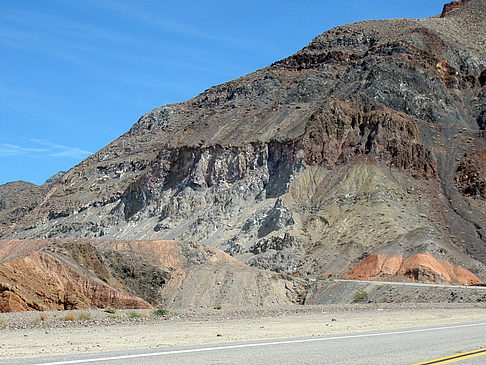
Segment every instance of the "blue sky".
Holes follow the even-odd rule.
[[[404,17],[421,18],[440,13],[445,0],[409,1],[372,0],[364,1],[351,0],[331,1],[324,0],[278,1],[229,0],[167,1],[89,0],[1,0],[0,8],[0,185],[9,181],[22,180],[40,184],[60,170],[67,170],[127,131],[141,115],[158,106],[189,99],[208,88],[264,67],[301,49],[317,35],[335,26],[362,20]]]

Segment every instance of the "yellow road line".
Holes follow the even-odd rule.
[[[443,364],[447,364],[464,360],[480,356],[486,355],[486,348],[485,348],[477,350],[468,352],[467,352],[440,358],[412,364],[410,365],[422,365]]]

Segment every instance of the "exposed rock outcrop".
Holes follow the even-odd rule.
[[[388,279],[393,281],[402,279],[403,280],[427,283],[447,283],[467,285],[482,283],[480,279],[469,271],[460,266],[456,266],[447,261],[440,261],[430,254],[423,253],[418,254],[406,259],[401,256],[393,256],[389,257],[382,254],[373,254],[364,259],[356,266],[346,274],[346,278],[360,280],[379,280]]]
[[[303,300],[306,287],[305,281],[249,267],[220,251],[203,245],[187,242],[181,243],[173,241],[111,241],[89,240],[29,240],[23,241],[0,241],[0,311],[48,310],[75,309],[112,306],[119,308],[149,308],[158,304],[168,308],[226,305],[242,305],[255,306],[290,303],[298,303]]]
[[[457,0],[449,3],[445,4],[442,12],[441,17],[442,18],[447,16],[455,10],[462,8],[465,4],[471,1],[472,0]]]
[[[15,181],[0,186],[0,232],[11,229],[19,220],[23,216],[36,207],[46,194],[47,190],[47,186],[37,186],[37,185],[22,181]]]
[[[48,254],[36,252],[28,256],[0,264],[0,288],[2,299],[0,303],[0,311],[39,310],[55,310],[113,306],[120,308],[151,308],[150,304],[140,298],[130,296],[114,289],[99,280],[77,270],[67,263]]]
[[[457,270],[446,266],[463,267],[481,280],[486,280],[486,209],[484,205],[484,167],[486,98],[485,87],[486,56],[483,31],[486,27],[486,0],[458,1],[446,6],[442,18],[385,20],[361,22],[332,29],[320,35],[298,53],[241,78],[211,88],[187,102],[157,108],[143,116],[127,133],[67,172],[27,208],[1,221],[0,236],[6,239],[72,238],[102,238],[112,240],[172,240],[201,243],[223,250],[242,262],[280,272],[296,270],[304,274],[344,276],[364,258],[376,254],[404,257],[402,264],[415,255],[431,254],[439,263],[428,261],[428,271],[417,271],[418,264],[410,267],[408,276],[422,280],[465,282]],[[137,296],[142,292],[151,303],[162,295],[145,281],[138,284],[129,277],[134,263],[113,249],[97,248],[90,255],[101,255],[111,276],[95,270],[111,287],[123,282],[125,292]],[[165,266],[152,270],[149,256],[141,260],[151,279],[165,288],[172,285]],[[387,276],[395,263],[388,258],[379,276]],[[447,250],[447,258],[423,245],[431,243],[438,250]],[[282,297],[275,296],[259,302],[283,301]],[[73,250],[67,257],[76,261],[80,256]],[[173,303],[188,303],[173,296]],[[125,267],[125,273],[115,272],[117,267]]]
[[[486,201],[486,150],[482,150],[466,155],[457,168],[455,179],[456,185],[461,192],[465,195],[481,199]]]

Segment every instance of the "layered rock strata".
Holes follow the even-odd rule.
[[[131,130],[63,175],[33,206],[19,212],[17,218],[1,222],[0,235],[6,239],[63,238],[87,238],[197,241],[222,250],[250,265],[280,272],[298,271],[304,275],[345,275],[364,258],[386,250],[424,254],[442,248],[441,262],[462,266],[480,280],[486,280],[486,212],[484,206],[484,167],[486,99],[485,0],[454,2],[444,8],[443,16],[426,19],[397,19],[362,22],[335,28],[320,35],[298,53],[258,71],[210,89],[187,102],[159,107],[141,117]],[[431,276],[418,275],[415,280],[429,280]],[[437,281],[448,281],[448,276],[436,276]],[[449,275],[451,283],[461,280]]]

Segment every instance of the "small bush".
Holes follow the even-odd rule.
[[[141,314],[137,312],[135,312],[131,311],[133,312],[129,312],[125,315],[129,318],[140,318],[141,316]]]
[[[169,315],[169,311],[168,310],[161,307],[158,307],[151,313],[155,316],[165,316]]]
[[[39,317],[33,319],[32,322],[33,324],[37,324],[46,320],[47,318],[47,314],[42,312],[42,313],[39,314]]]
[[[353,301],[353,303],[358,303],[367,302],[369,297],[367,292],[364,290],[360,290],[356,292]]]
[[[109,306],[105,308],[104,311],[105,312],[112,314],[115,314],[117,309],[116,308],[112,306]]]
[[[214,307],[214,309],[219,310],[223,309],[222,308],[221,305],[218,305]]]
[[[91,317],[91,315],[89,313],[83,312],[78,315],[78,319],[81,321],[89,320]]]
[[[64,321],[75,321],[76,319],[76,317],[74,313],[70,313],[66,314],[63,318]]]

